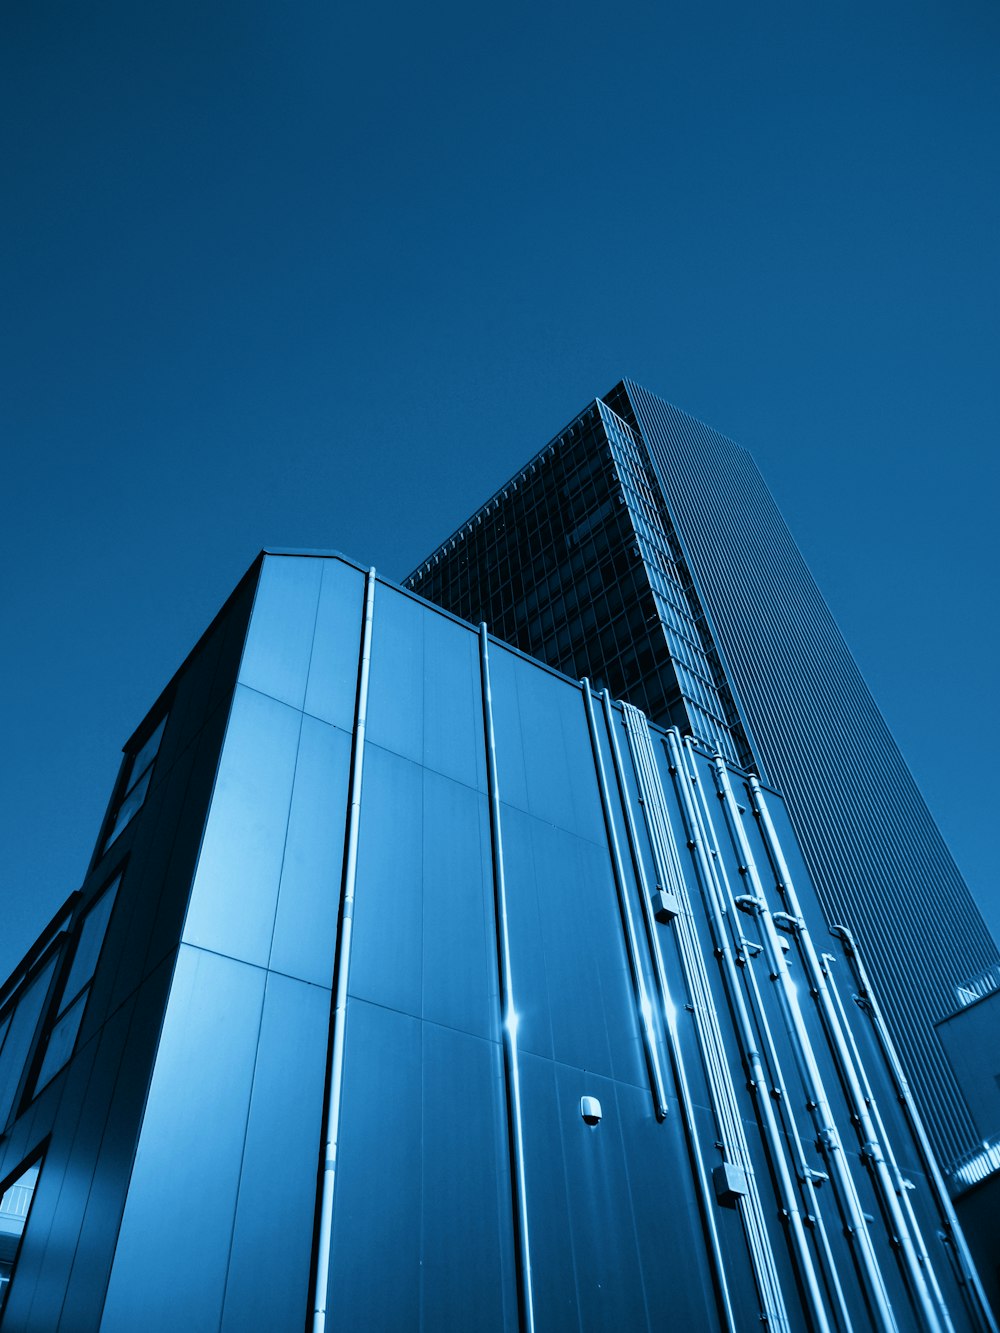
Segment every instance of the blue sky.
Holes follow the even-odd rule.
[[[699,4],[370,5],[350,14],[322,4],[56,5],[34,0],[4,7],[0,62],[6,206],[2,212],[3,659],[3,920],[0,971],[4,975],[84,870],[125,740],[261,545],[336,547],[399,578],[592,397],[626,374],[747,445],[765,474],[994,931],[1000,929],[987,763],[997,748],[993,534],[997,520],[1000,175],[997,149],[1000,13],[992,3]]]

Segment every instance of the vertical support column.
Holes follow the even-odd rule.
[[[326,1083],[327,1116],[321,1185],[319,1227],[316,1249],[312,1333],[324,1333],[326,1326],[329,1272],[331,1256],[334,1189],[341,1114],[347,1002],[357,868],[365,737],[369,689],[372,633],[376,573],[373,566],[366,575],[365,603],[352,749],[350,789],[344,869],[335,957],[332,1035]]]
[[[605,771],[599,740],[589,680],[582,679],[582,687],[594,760],[618,900],[626,938],[626,948],[649,1074],[657,1119],[662,1121],[667,1115],[666,1093],[656,1045],[656,1035],[652,1025],[652,1012],[638,951],[638,943]]]
[[[511,964],[497,760],[489,663],[489,648],[487,628],[484,622],[480,627],[480,656],[491,836],[500,997],[502,1039],[516,1229],[519,1311],[523,1333],[535,1333],[523,1141],[517,1038],[517,1020]]]
[[[677,1088],[684,1127],[686,1144],[696,1184],[699,1208],[713,1272],[716,1299],[721,1323],[728,1333],[735,1333],[735,1320],[713,1208],[713,1202],[693,1110],[693,1103],[677,1030],[675,1007],[671,999],[666,969],[652,906],[649,887],[641,855],[635,818],[631,807],[609,694],[605,689],[602,696],[611,744],[612,755],[625,817],[631,852],[643,907],[644,923],[660,994],[661,1016],[665,1025],[672,1070]],[[663,800],[654,770],[648,774],[636,763],[636,777],[648,822],[650,806],[655,805],[658,810]],[[645,717],[634,709],[636,724],[644,729],[648,740]],[[657,783],[656,793],[651,788],[650,783]],[[651,835],[655,862],[656,849]]]

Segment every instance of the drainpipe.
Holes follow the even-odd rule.
[[[341,1117],[346,1020],[361,807],[362,777],[370,675],[372,629],[376,574],[374,567],[367,573],[363,631],[353,739],[347,837],[337,942],[335,952],[335,1000],[332,1041],[326,1083],[327,1117],[316,1257],[312,1333],[324,1333],[326,1325],[336,1163]]]
[[[638,943],[616,828],[614,823],[609,791],[599,740],[589,681],[585,677],[581,682],[594,761],[620,911],[624,927],[629,965],[633,987],[633,999],[637,1008],[656,1115],[659,1121],[665,1119],[668,1112],[665,1087],[656,1046],[656,1035],[652,1028],[652,1008],[649,1001],[638,951]]]
[[[496,742],[493,713],[487,625],[480,624],[480,660],[490,818],[501,1013],[501,1028],[512,1174],[512,1185],[516,1224],[515,1237],[518,1259],[518,1287],[520,1322],[524,1333],[533,1333],[535,1329],[523,1137],[523,1128],[517,1038],[517,1014],[514,999],[508,919],[508,909],[503,850]]]
[[[692,1098],[683,1059],[662,951],[651,904],[648,882],[640,851],[638,833],[625,778],[621,752],[614,725],[614,717],[609,694],[605,689],[602,696],[616,775],[624,813],[631,853],[643,907],[643,918],[660,995],[661,1012],[667,1035],[671,1066],[678,1092],[687,1148],[695,1179],[700,1213],[709,1251],[721,1321],[728,1333],[737,1333],[713,1207],[713,1202],[694,1117]],[[650,817],[650,802],[655,799],[649,788],[650,779],[636,763],[636,777],[648,821]],[[645,718],[641,716],[641,726],[646,727]]]

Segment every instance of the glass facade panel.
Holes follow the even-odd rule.
[[[117,838],[143,805],[152,775],[152,768],[147,769],[123,799],[120,805],[111,831],[106,842],[106,846],[110,846]]]
[[[154,765],[168,719],[164,716],[143,745],[127,764],[127,776],[124,781],[124,794],[120,799],[111,830],[104,843],[104,851],[113,843],[138,812],[145,800],[151,780]]]
[[[53,1025],[48,1036],[44,1055],[35,1084],[35,1093],[40,1092],[47,1084],[64,1066],[72,1054],[81,1023],[90,988],[63,1012]]]
[[[65,999],[73,999],[84,986],[89,984],[95,971],[120,881],[119,875],[91,906],[83,917],[69,973],[64,984],[62,994]]]
[[[29,1217],[41,1164],[36,1163],[22,1170],[0,1195],[0,1314],[2,1314],[6,1301],[8,1288],[12,1279],[20,1245]]]
[[[54,953],[16,999],[0,1054],[0,1130],[5,1126],[13,1106],[31,1052],[32,1044],[58,960],[58,955]]]
[[[147,740],[135,755],[131,771],[134,778],[144,773],[151,765],[159,750],[166,724],[166,716],[164,716]]]
[[[72,1054],[84,1014],[92,980],[102,948],[121,879],[120,873],[100,894],[87,910],[76,928],[76,941],[68,975],[57,990],[57,997],[50,1012],[49,1030],[43,1041],[44,1054],[33,1086],[36,1094],[64,1067]]]

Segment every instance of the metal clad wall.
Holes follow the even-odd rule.
[[[173,884],[175,947],[53,1083],[62,1098],[45,1159],[3,1329],[25,1330],[299,1331],[311,1319],[313,1280],[328,1275],[325,1328],[397,1330],[736,1329],[895,1330],[984,1327],[965,1306],[949,1253],[959,1243],[903,1116],[888,1107],[893,1093],[872,1017],[849,999],[833,1023],[821,1000],[844,961],[811,959],[792,881],[814,911],[777,797],[693,744],[528,659],[340,559],[266,558],[214,779],[190,894]],[[94,984],[103,1004],[124,974],[121,947],[164,909],[155,897],[122,916]],[[12,1125],[6,1163],[36,1145],[48,1091]],[[134,821],[136,849],[165,818],[150,806]],[[320,1251],[319,1198],[331,1200],[330,1252]],[[120,1056],[125,1029],[144,1045],[147,1063]],[[89,1094],[121,1070],[110,1106]],[[338,1031],[344,1034],[343,1082],[334,1082]],[[101,1319],[108,1253],[118,1241]],[[159,1028],[159,1046],[147,1085],[148,1051]],[[176,829],[187,821],[183,803],[170,806]]]
[[[337,897],[342,861],[351,734],[344,730],[344,695],[353,693],[362,574],[342,563],[277,558],[263,563],[186,915],[101,1324],[102,1330],[187,1326],[193,1329],[301,1328],[308,1291]],[[333,638],[338,653],[335,680],[309,692],[313,676],[329,671],[313,641],[326,647]],[[353,663],[344,680],[343,643],[353,644]],[[308,696],[318,715],[303,713]],[[260,1281],[265,1255],[268,1281]]]
[[[98,1325],[124,1204],[183,917],[250,610],[252,583],[244,583],[168,688],[170,715],[144,808],[104,854],[96,856],[79,892],[78,917],[119,872],[123,872],[75,1050],[66,1067],[25,1106],[0,1140],[0,1182],[28,1157],[44,1151],[35,1200],[3,1315],[3,1329],[91,1333]]]
[[[1000,955],[826,606],[751,458],[739,446],[630,382],[625,386],[696,582],[766,772],[784,794],[829,920],[849,923],[865,943],[885,1007],[939,1151],[948,1162],[975,1143],[975,1130],[932,1030],[933,1023],[955,1008],[955,984],[996,962]]]

